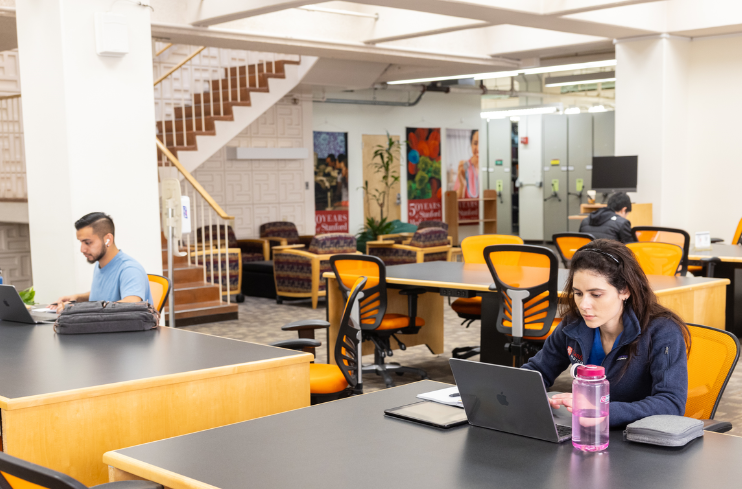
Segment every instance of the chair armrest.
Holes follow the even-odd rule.
[[[423,248],[406,245],[395,245],[395,249],[401,249],[413,251],[417,252],[420,251],[426,254],[428,253],[432,253],[448,251],[452,247],[449,245],[442,246]]]
[[[712,237],[710,240],[711,243],[720,243],[724,242],[724,239],[720,238],[716,238]]]
[[[393,240],[402,236],[398,233],[394,234],[389,234],[379,235],[377,236],[377,240],[382,241],[389,240]]]
[[[286,245],[287,241],[287,239],[286,238],[276,237],[267,237],[265,238],[260,238],[262,239],[266,239],[270,242],[272,243],[276,243],[279,245]]]
[[[374,241],[367,241],[366,244],[369,245],[374,245],[390,247],[396,244],[392,241],[389,241],[378,240]]]
[[[299,350],[309,347],[317,348],[321,346],[321,342],[313,339],[293,339],[291,340],[284,340],[271,343],[268,345],[275,347]]]
[[[154,482],[142,480],[129,480],[125,481],[119,481],[100,484],[95,486],[91,486],[91,489],[95,488],[100,489],[164,489],[162,485]]]
[[[286,245],[274,246],[273,249],[274,252],[278,251],[291,250],[297,250],[305,247],[304,246],[303,244],[296,244],[294,245]]]
[[[704,427],[704,431],[707,431],[719,433],[724,433],[730,431],[732,428],[732,423],[725,421],[719,421],[711,419],[703,419]]]
[[[284,325],[281,329],[284,331],[292,331],[313,330],[322,328],[327,329],[330,327],[330,323],[326,321],[322,320],[300,320]]]

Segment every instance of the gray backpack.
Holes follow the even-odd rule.
[[[76,303],[66,306],[55,322],[54,329],[58,334],[75,334],[120,332],[149,330],[156,328],[159,322],[159,313],[152,305],[147,302],[126,303],[118,302],[97,301]]]

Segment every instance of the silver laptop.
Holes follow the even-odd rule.
[[[28,310],[14,286],[10,285],[0,285],[0,320],[5,321],[11,321],[30,324],[53,323],[56,318],[56,313],[33,313]]]
[[[558,443],[571,440],[571,414],[564,407],[553,411],[548,401],[548,396],[540,373],[535,371],[457,359],[451,359],[450,364],[470,424],[476,426]]]

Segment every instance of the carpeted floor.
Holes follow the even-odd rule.
[[[247,297],[245,303],[239,305],[239,320],[221,322],[185,327],[184,329],[256,343],[265,344],[284,339],[296,338],[296,333],[280,331],[282,325],[301,319],[325,319],[326,311],[322,300],[317,310],[312,309],[309,301],[284,302],[281,306],[271,299]],[[389,361],[424,369],[432,380],[453,383],[453,378],[448,363],[452,348],[479,345],[480,323],[476,322],[468,329],[460,325],[461,321],[449,306],[444,305],[444,354],[434,355],[423,345],[409,348],[405,351],[395,350],[394,355]],[[716,413],[716,419],[733,422],[734,428],[730,433],[742,436],[742,374],[738,368],[732,376]],[[364,392],[370,392],[385,388],[383,380],[375,375],[364,376]],[[566,371],[556,382],[551,390],[564,391],[571,391],[571,379]],[[323,346],[318,350],[317,362],[326,363],[325,334],[320,332],[317,339],[323,342]],[[419,380],[416,376],[405,375],[396,378],[398,386]],[[373,363],[373,356],[363,356],[364,363]]]

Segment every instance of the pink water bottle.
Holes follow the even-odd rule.
[[[601,451],[607,448],[609,443],[609,384],[605,376],[605,370],[602,366],[588,365],[576,367],[576,377],[573,382],[572,440],[573,446],[581,450],[590,452]]]

